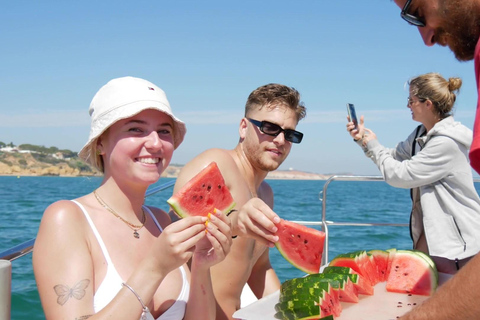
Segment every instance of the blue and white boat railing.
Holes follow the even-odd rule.
[[[375,223],[363,223],[341,222],[335,222],[327,219],[327,190],[331,182],[336,181],[385,181],[381,176],[357,176],[335,175],[325,181],[323,189],[319,194],[319,199],[322,204],[322,216],[320,221],[293,221],[297,223],[308,226],[321,226],[322,230],[326,233],[324,252],[322,259],[322,266],[328,262],[329,244],[329,226],[356,226],[360,227],[381,226],[394,226],[405,227],[409,224]],[[33,250],[35,239],[32,239],[0,253],[0,319],[10,319],[11,297],[11,261],[12,261],[32,252]],[[147,197],[170,188],[174,186],[175,179],[164,184],[152,188],[147,191],[146,197]]]

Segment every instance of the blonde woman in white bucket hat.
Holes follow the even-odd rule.
[[[80,152],[80,156],[103,172],[104,178],[100,186],[91,193],[71,201],[65,200],[55,202],[46,209],[40,225],[33,256],[34,271],[43,308],[47,319],[196,319],[215,319],[215,299],[212,292],[210,267],[224,259],[231,247],[231,234],[228,218],[219,212],[213,215],[207,225],[205,217],[189,217],[171,224],[168,214],[159,208],[148,207],[143,204],[147,188],[158,180],[170,161],[174,150],[182,141],[186,131],[184,123],[174,116],[164,92],[160,88],[145,80],[131,77],[112,79],[98,91],[90,104],[91,128],[89,140]],[[184,264],[191,258],[191,270]]]

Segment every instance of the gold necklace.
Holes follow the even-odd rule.
[[[99,203],[116,217],[126,224],[134,231],[133,236],[138,240],[140,236],[138,232],[144,225],[146,220],[146,216],[143,207],[142,208],[142,224],[140,225],[135,225],[131,223],[123,218],[104,202],[97,193],[94,189],[93,193]]]
[[[235,150],[236,152],[243,169],[246,175],[247,171],[244,165],[241,157],[239,152],[237,148],[235,148]],[[248,181],[245,180],[246,183],[252,198],[254,198],[258,197],[256,192],[253,192],[252,189],[249,184]]]

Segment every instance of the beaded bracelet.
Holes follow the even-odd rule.
[[[147,319],[146,314],[151,312],[150,311],[149,308],[144,304],[141,298],[135,291],[132,287],[125,283],[122,283],[122,286],[124,286],[130,290],[137,298],[140,303],[141,303],[143,311],[142,312],[140,320],[145,320]]]

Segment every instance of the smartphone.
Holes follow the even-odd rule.
[[[355,110],[354,104],[348,103],[347,104],[347,109],[348,115],[350,119],[354,124],[355,125],[355,129],[358,129],[358,121]]]

